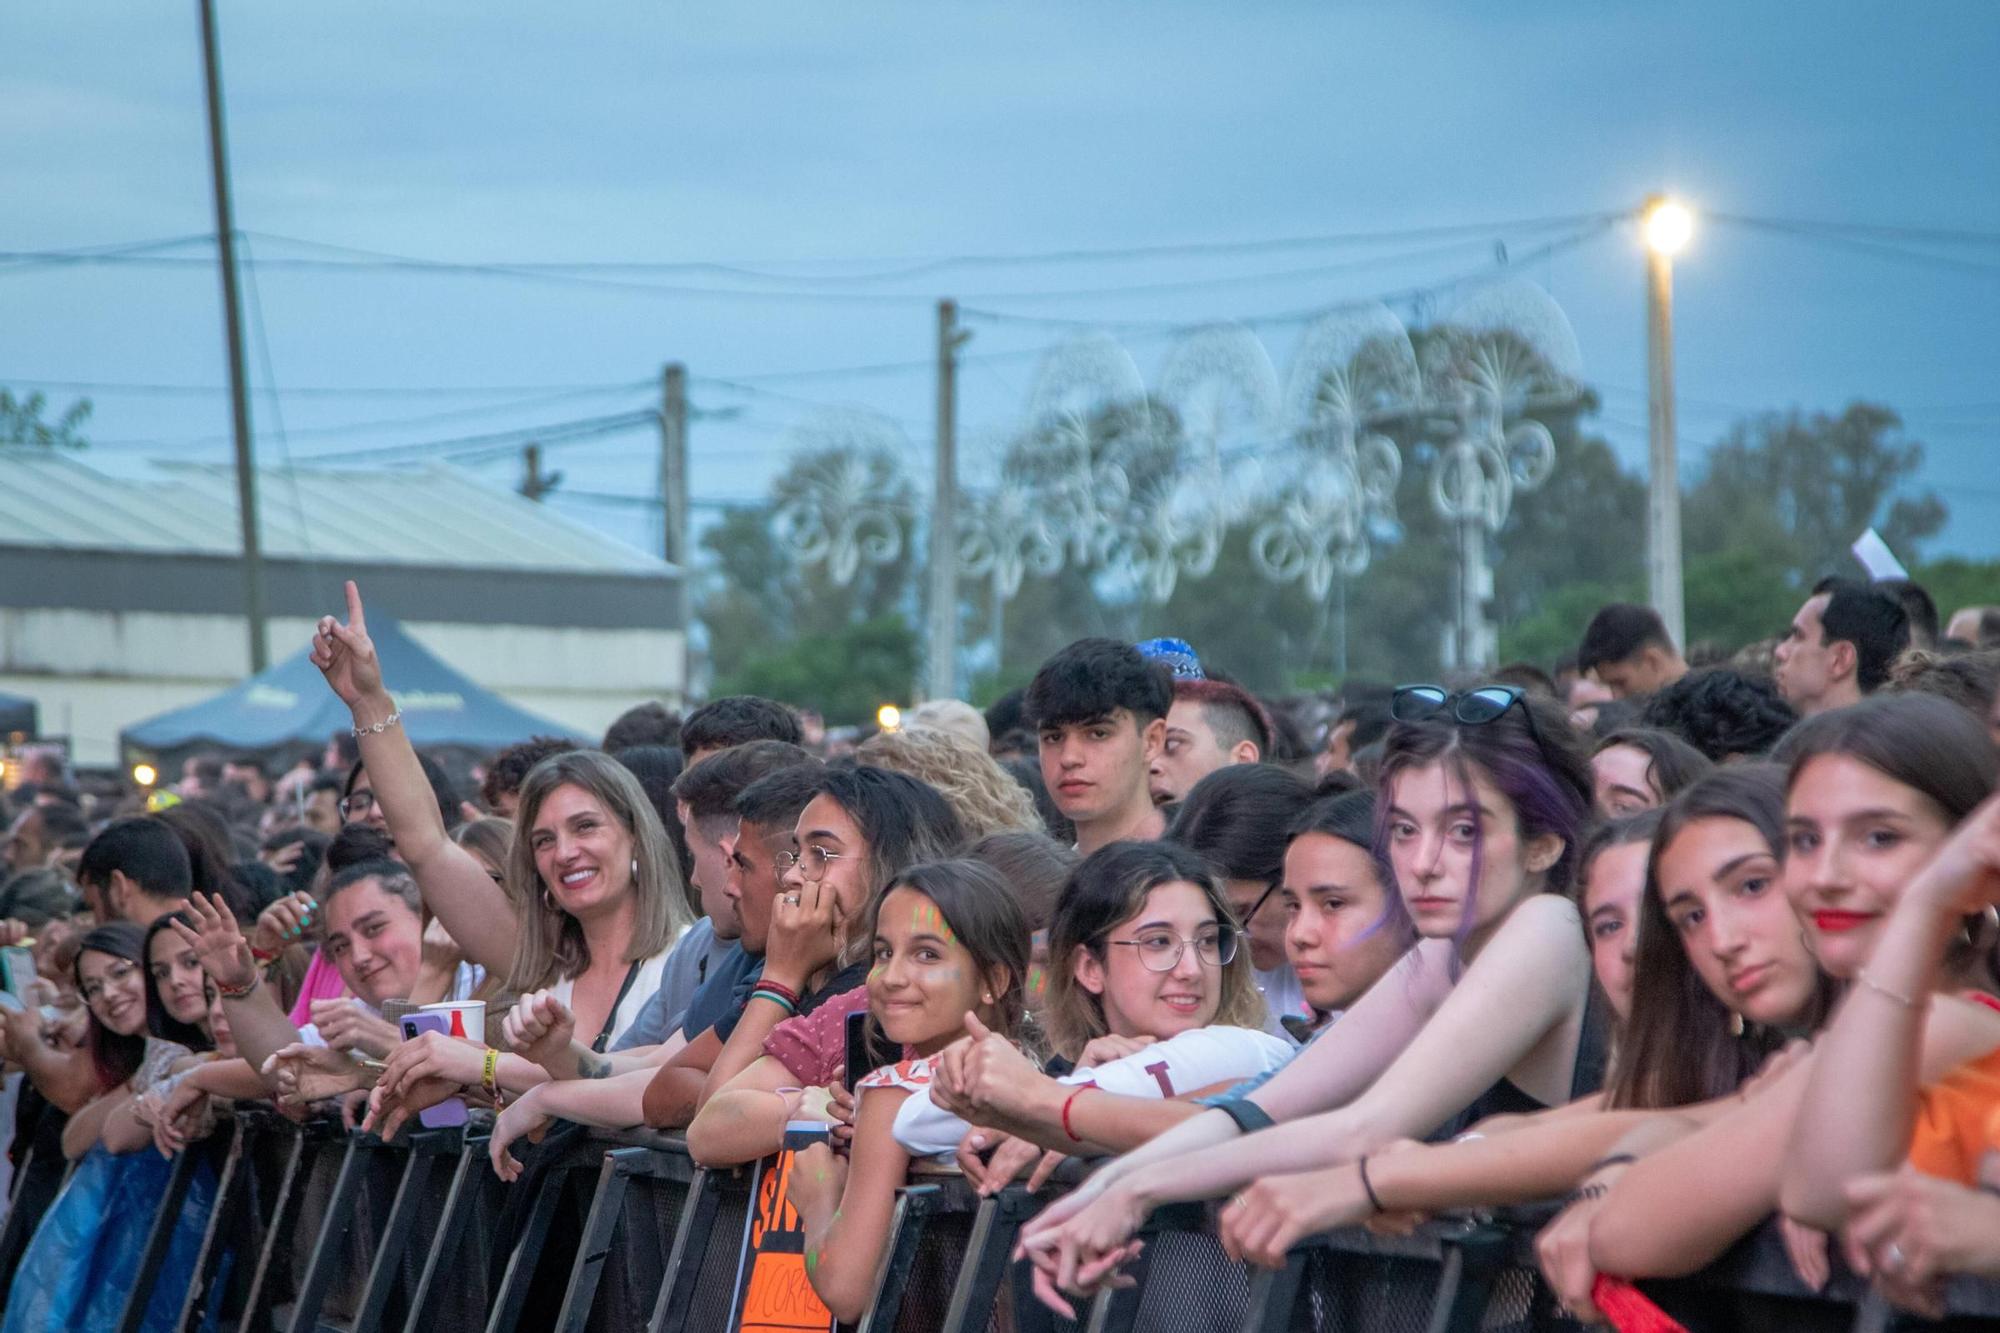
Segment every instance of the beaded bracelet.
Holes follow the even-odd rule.
[[[254,972],[249,982],[239,987],[231,987],[218,980],[216,983],[217,991],[220,997],[227,1000],[241,1000],[252,994],[261,983],[262,977]]]
[[[1580,1202],[1601,1198],[1609,1192],[1609,1187],[1603,1183],[1592,1182],[1576,1188],[1562,1200],[1560,1206],[1565,1209]]]

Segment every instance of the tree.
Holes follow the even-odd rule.
[[[907,528],[916,503],[913,488],[895,456],[873,451],[834,447],[803,452],[773,481],[767,503],[730,509],[700,540],[715,559],[697,598],[697,613],[707,632],[710,663],[718,681],[738,682],[757,674],[764,659],[783,659],[789,672],[800,669],[799,644],[835,642],[857,626],[908,613],[912,608],[914,558]],[[781,533],[783,506],[807,502],[813,514],[835,527],[864,499],[896,523],[895,553],[884,562],[859,561],[847,582],[834,578],[827,559],[805,565]],[[849,668],[840,652],[818,657],[816,668],[823,678],[808,694],[830,698],[832,683]],[[887,698],[907,693],[911,676],[907,675]],[[807,694],[774,696],[803,702]]]
[[[906,616],[889,614],[839,628],[827,634],[806,634],[754,656],[731,674],[717,677],[718,694],[755,694],[818,710],[831,725],[855,725],[871,721],[881,703],[906,700],[919,660],[917,637]]]
[[[0,390],[0,446],[21,446],[54,449],[82,449],[88,444],[78,430],[91,414],[92,404],[89,399],[78,399],[54,422],[43,420],[47,404],[44,394],[36,392],[17,400],[10,391]]]
[[[1871,525],[1908,564],[1916,562],[1921,542],[1943,528],[1947,508],[1935,493],[1897,494],[1922,468],[1923,446],[1901,436],[1901,419],[1888,407],[1857,401],[1838,414],[1769,413],[1738,424],[1707,455],[1700,480],[1688,490],[1684,503],[1685,547],[1690,557],[1733,549],[1755,549],[1799,588],[1826,574],[1855,572],[1850,544]]]

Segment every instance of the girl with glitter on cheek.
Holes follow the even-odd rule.
[[[866,1308],[889,1232],[897,1188],[905,1183],[911,1158],[894,1134],[898,1110],[932,1079],[932,1057],[968,1033],[1012,1038],[1020,1022],[1029,945],[1028,922],[1002,879],[983,863],[960,860],[917,865],[890,882],[871,910],[874,960],[866,982],[872,1021],[905,1056],[859,1082],[851,1156],[842,1160],[824,1143],[798,1153],[788,1196],[806,1223],[808,1277],[826,1307],[845,1323],[857,1320]]]

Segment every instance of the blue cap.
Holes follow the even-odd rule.
[[[1201,680],[1206,678],[1201,663],[1192,646],[1183,639],[1171,637],[1157,637],[1136,644],[1137,651],[1144,657],[1163,662],[1169,667],[1175,679]]]

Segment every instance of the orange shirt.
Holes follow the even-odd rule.
[[[2000,1150],[2000,1047],[1955,1069],[1937,1082],[1919,1090],[1916,1118],[1909,1155],[1910,1165],[1927,1174],[1969,1186],[1976,1185],[1981,1161],[1987,1152]],[[2000,1009],[1991,998],[1975,993],[1968,997]]]

